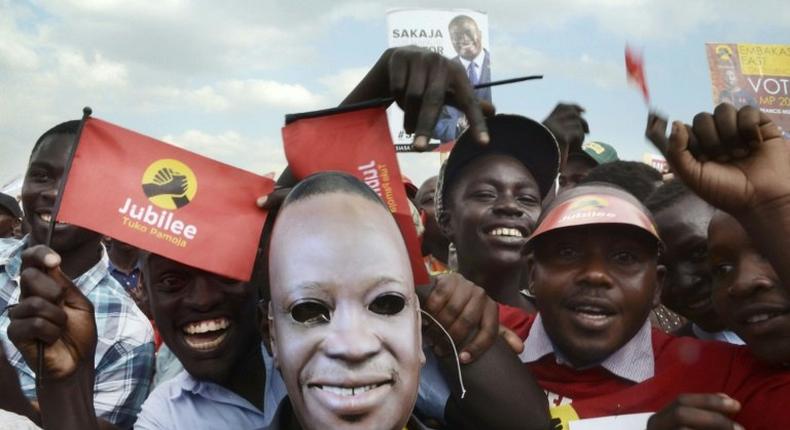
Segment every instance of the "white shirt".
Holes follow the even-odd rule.
[[[647,319],[638,332],[623,346],[600,363],[599,365],[617,376],[636,383],[640,383],[653,377],[655,373],[655,362],[652,344],[651,324]],[[541,315],[538,314],[524,342],[524,349],[519,357],[523,363],[534,362],[549,354],[554,354],[558,364],[573,367],[554,346],[543,325]]]

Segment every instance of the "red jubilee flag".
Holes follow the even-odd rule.
[[[649,104],[650,100],[649,92],[645,76],[643,60],[642,56],[634,51],[628,46],[625,47],[625,61],[628,80],[632,82],[639,87],[643,95],[645,102]]]
[[[248,281],[251,277],[259,240],[267,214],[255,205],[256,197],[270,193],[275,185],[272,180],[216,161],[95,118],[87,118],[66,179],[57,220],[95,231],[140,248],[185,264],[237,280]]]
[[[416,285],[423,285],[429,283],[429,277],[421,256],[420,246],[388,126],[385,108],[371,108],[349,112],[301,119],[283,128],[284,147],[289,166],[296,177],[300,179],[317,172],[333,170],[346,172],[357,177],[377,192],[393,214],[406,244]]]

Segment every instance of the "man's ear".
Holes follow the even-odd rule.
[[[656,267],[656,282],[654,294],[653,299],[653,308],[661,304],[661,297],[666,277],[666,266],[659,264]]]
[[[449,210],[445,209],[438,217],[437,222],[442,234],[451,242],[455,242],[454,236],[454,232],[451,226],[451,214]]]
[[[276,328],[274,324],[272,315],[273,315],[272,305],[271,300],[259,306],[262,321],[261,326],[261,336],[264,342],[272,356],[274,361],[275,367],[279,369],[279,363],[276,342]]]
[[[531,296],[535,297],[534,285],[535,285],[534,273],[535,269],[535,261],[534,254],[531,250],[525,253],[525,265],[522,276],[526,276],[527,285],[527,289]]]

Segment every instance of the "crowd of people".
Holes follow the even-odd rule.
[[[590,130],[580,105],[561,103],[541,122],[516,114],[496,114],[490,103],[477,101],[467,73],[458,62],[415,47],[386,50],[342,105],[392,97],[405,111],[404,127],[424,149],[447,103],[465,115],[469,127],[459,137],[439,172],[418,187],[407,183],[431,284],[415,285],[407,247],[389,209],[374,191],[351,174],[328,171],[297,179],[287,168],[274,191],[256,202],[268,212],[251,281],[243,282],[190,266],[73,225],[58,223],[47,238],[54,208],[80,124],[70,120],[45,131],[33,145],[18,206],[15,197],[0,196],[0,299],[0,428],[89,429],[569,429],[574,421],[627,415],[644,417],[638,429],[790,429],[790,257],[783,238],[790,237],[790,146],[777,126],[756,108],[723,104],[684,123],[671,124],[655,113],[647,117],[646,136],[666,157],[672,172],[666,175],[644,164],[621,159],[611,144],[584,140]]]

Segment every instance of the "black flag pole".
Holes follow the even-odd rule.
[[[297,120],[324,116],[348,112],[382,106],[388,106],[396,100],[392,97],[368,100],[337,107],[300,113],[290,114],[285,115],[285,124],[287,125]],[[477,84],[472,88],[478,89],[491,87],[525,81],[542,79],[544,75],[531,75]]]
[[[81,119],[75,139],[75,143],[71,146],[64,172],[62,178],[50,216],[51,216],[47,232],[45,246],[51,248],[52,238],[56,224],[56,218],[60,208],[63,194],[73,159],[80,140],[82,131],[86,121],[92,113],[92,109],[87,106],[83,108],[83,115]],[[44,345],[40,340],[37,344],[37,368],[35,374],[35,382],[38,389],[41,385],[41,376],[44,366]]]

